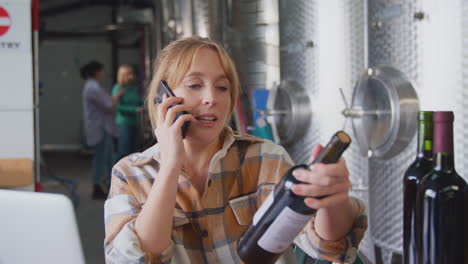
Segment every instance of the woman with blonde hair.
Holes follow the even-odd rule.
[[[113,95],[123,90],[123,94],[116,108],[116,114],[115,121],[119,131],[119,135],[117,147],[117,158],[120,159],[132,153],[137,151],[139,141],[141,137],[141,115],[143,102],[139,93],[138,87],[134,84],[135,78],[133,68],[129,65],[124,64],[119,67],[117,77],[117,81],[112,90]]]
[[[286,151],[280,146],[270,141],[249,136],[238,136],[227,126],[235,105],[239,83],[233,62],[220,45],[208,39],[192,37],[175,41],[163,49],[155,64],[155,70],[147,98],[149,113],[158,143],[143,152],[125,157],[114,166],[110,193],[105,205],[105,256],[108,263],[242,263],[237,253],[237,243],[252,222],[252,216],[293,163]],[[342,263],[354,257],[359,243],[367,226],[364,207],[361,202],[348,196],[350,183],[344,159],[335,164],[317,164],[312,171],[301,170],[295,177],[309,184],[299,184],[294,187],[295,194],[307,197],[305,201],[309,207],[319,209],[315,215],[294,242],[309,255]],[[154,104],[160,81],[165,81],[177,97],[165,97],[160,104]],[[191,122],[186,138],[182,137],[181,128],[185,122]],[[293,253],[289,248],[279,261],[286,261]],[[189,112],[175,120],[176,113],[183,111]],[[328,196],[320,200],[313,197]],[[311,154],[317,154],[319,147]]]

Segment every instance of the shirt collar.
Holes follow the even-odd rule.
[[[257,138],[249,135],[243,136],[238,135],[237,133],[233,131],[230,127],[226,126],[224,132],[222,133],[226,133],[223,144],[222,148],[214,155],[213,159],[215,158],[219,159],[224,157],[229,149],[233,144],[234,142],[239,141],[260,142],[264,139]],[[160,147],[158,143],[157,143],[141,153],[132,155],[129,157],[131,161],[133,166],[141,166],[145,165],[149,163],[153,160],[160,162]]]

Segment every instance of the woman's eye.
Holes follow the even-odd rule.
[[[226,91],[229,89],[227,87],[223,86],[218,86],[218,89],[222,91]]]
[[[192,89],[197,89],[201,87],[201,85],[197,84],[192,84],[187,86]]]

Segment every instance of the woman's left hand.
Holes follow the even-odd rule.
[[[319,163],[311,166],[310,170],[300,169],[293,172],[294,177],[298,180],[307,184],[297,184],[293,187],[293,191],[296,195],[308,197],[304,201],[307,206],[316,209],[333,207],[345,203],[349,202],[349,198],[348,193],[351,187],[351,183],[349,179],[349,173],[344,158],[340,158],[338,162],[333,164],[327,164]],[[320,144],[312,150],[312,158],[316,157],[323,148]]]

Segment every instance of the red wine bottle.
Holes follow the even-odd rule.
[[[312,165],[318,163],[336,163],[351,142],[350,138],[344,131],[338,131],[310,165],[303,164],[292,167],[286,174],[281,181],[270,194],[254,215],[252,224],[247,230],[239,242],[238,247],[238,253],[241,259],[246,263],[261,263],[263,264],[274,263],[281,255],[292,243],[294,239],[312,217],[316,210],[309,207],[304,203],[305,197],[295,195],[292,191],[293,185],[302,183],[293,176],[292,172],[297,169],[307,169]]]
[[[420,111],[418,117],[419,124],[418,127],[418,133],[417,156],[414,162],[410,166],[405,173],[403,181],[404,196],[403,239],[403,264],[416,264],[416,254],[415,219],[416,201],[417,187],[423,177],[432,170],[432,166],[433,130],[433,112]]]
[[[423,264],[442,264],[465,263],[465,250],[468,242],[467,229],[467,200],[468,188],[466,182],[459,176],[455,170],[454,162],[453,139],[453,123],[454,117],[453,112],[434,112],[433,120],[434,124],[434,144],[433,169],[422,179],[417,191],[417,211],[416,216],[417,226],[416,230],[417,240],[417,251],[418,263]]]

